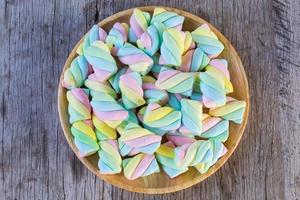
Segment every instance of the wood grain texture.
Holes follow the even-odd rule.
[[[2,199],[163,199],[224,199],[300,199],[300,109],[300,9],[299,0],[257,0],[253,1],[243,0],[238,1],[224,0],[178,0],[174,1],[142,0],[121,1],[117,0],[90,1],[74,0],[0,0],[0,78],[0,193]],[[144,5],[160,5],[180,8],[202,17],[217,27],[235,46],[245,67],[249,82],[251,98],[251,110],[247,128],[239,146],[231,158],[217,173],[198,185],[182,191],[166,195],[142,195],[121,190],[99,180],[82,165],[70,149],[63,135],[58,119],[56,100],[56,90],[60,73],[69,52],[82,35],[96,22],[118,11],[129,8]]]

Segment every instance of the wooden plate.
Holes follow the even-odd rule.
[[[217,29],[201,18],[190,13],[178,9],[163,7],[167,10],[175,12],[185,17],[185,21],[182,29],[192,31],[202,24],[206,22],[224,45],[225,49],[219,57],[227,59],[229,64],[229,69],[235,92],[229,95],[237,99],[246,101],[247,105],[242,125],[237,125],[230,122],[230,135],[225,145],[228,149],[228,151],[214,166],[209,169],[207,173],[201,175],[193,168],[189,169],[189,171],[175,178],[171,179],[165,174],[163,172],[151,175],[146,177],[131,181],[126,179],[123,174],[113,175],[104,175],[100,174],[97,167],[98,155],[96,154],[86,158],[80,158],[78,155],[78,151],[73,142],[73,138],[70,131],[70,125],[68,121],[69,116],[67,110],[66,90],[61,85],[64,71],[70,66],[71,62],[76,56],[76,49],[83,40],[83,38],[79,41],[70,54],[64,66],[60,79],[58,91],[58,107],[60,120],[66,139],[74,152],[82,163],[91,171],[100,178],[113,185],[131,191],[142,193],[156,194],[173,192],[187,188],[202,181],[217,171],[227,160],[232,154],[236,148],[241,138],[246,125],[249,111],[249,95],[247,78],[241,61],[236,51],[230,43]],[[133,9],[128,9],[115,14],[101,21],[99,25],[106,30],[109,30],[115,22],[125,22],[129,23],[129,19],[132,13]],[[140,7],[141,10],[152,13],[155,7],[151,6]]]

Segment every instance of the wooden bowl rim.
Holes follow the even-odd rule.
[[[104,176],[98,172],[88,160],[79,156],[78,150],[72,140],[72,136],[68,132],[70,131],[68,127],[64,126],[64,122],[62,110],[62,104],[61,100],[64,98],[66,91],[61,85],[61,84],[65,70],[69,67],[73,59],[76,54],[76,50],[83,41],[84,36],[79,40],[73,49],[70,53],[64,65],[63,70],[61,74],[58,89],[58,108],[60,123],[62,127],[65,137],[69,145],[80,161],[92,172],[98,177],[107,182],[117,187],[133,192],[149,194],[159,194],[175,192],[181,190],[185,189],[194,185],[204,180],[219,170],[229,158],[235,150],[239,143],[243,135],[248,119],[249,112],[250,106],[249,88],[246,74],[240,58],[232,45],[224,35],[220,32],[212,25],[208,22],[200,17],[183,10],[179,9],[162,6],[144,6],[142,7],[134,7],[140,9],[144,11],[152,11],[158,7],[163,8],[169,11],[172,11],[184,16],[185,18],[189,18],[195,21],[202,21],[208,24],[215,34],[216,32],[218,36],[222,38],[221,41],[228,43],[231,48],[231,54],[233,54],[236,59],[238,63],[237,69],[241,70],[240,71],[241,77],[244,83],[246,96],[245,98],[246,104],[246,109],[244,115],[243,121],[241,125],[239,134],[237,138],[236,142],[231,149],[229,149],[225,156],[218,160],[218,162],[207,171],[207,172],[179,185],[173,185],[162,188],[149,188],[132,186],[123,184],[116,179],[108,178],[110,176]],[[97,25],[102,26],[115,19],[125,15],[132,12],[134,8],[130,8],[116,13],[102,20]]]

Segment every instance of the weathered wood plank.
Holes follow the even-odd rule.
[[[300,10],[299,1],[295,0],[291,1],[281,0],[275,0],[273,6],[275,38],[276,50],[276,67],[279,69],[280,73],[278,73],[279,77],[280,86],[277,90],[279,97],[280,104],[279,111],[281,125],[280,130],[281,133],[279,138],[283,145],[283,149],[281,153],[284,159],[285,184],[285,195],[287,199],[299,199],[300,195],[300,135],[299,137],[300,129],[300,90],[299,88],[300,78]]]
[[[300,195],[300,100],[300,90],[298,86],[300,79],[300,7],[298,0],[229,1],[225,0],[160,1],[156,0],[151,1],[133,0],[129,1],[97,0],[82,1],[78,0],[63,1],[15,0],[0,0],[0,75],[1,79],[0,90],[0,195],[7,199],[200,199],[262,199],[297,199]],[[233,155],[220,171],[203,182],[186,190],[166,195],[147,195],[131,193],[114,187],[98,179],[81,165],[65,141],[57,118],[56,92],[58,78],[67,55],[79,38],[96,22],[114,13],[124,9],[144,5],[162,5],[180,8],[200,16],[214,24],[235,46],[244,64],[249,80],[252,107],[247,129],[239,147]]]

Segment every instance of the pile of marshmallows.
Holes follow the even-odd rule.
[[[160,167],[171,179],[187,171],[189,167],[195,167],[200,173],[204,173],[222,157],[228,151],[223,143],[229,138],[229,121],[241,124],[246,105],[245,101],[239,101],[226,95],[233,91],[226,59],[214,59],[223,51],[224,47],[206,23],[192,32],[181,30],[185,18],[173,12],[169,12],[162,8],[155,8],[153,15],[134,8],[129,27],[126,23],[115,23],[107,34],[102,28],[96,25],[88,32],[77,51],[78,56],[73,60],[70,67],[65,71],[62,84],[67,90],[69,120],[74,141],[80,156],[85,157],[95,153],[99,155],[98,165],[100,173],[107,174],[115,174],[123,172],[126,178],[131,180],[149,175],[160,171]]]

